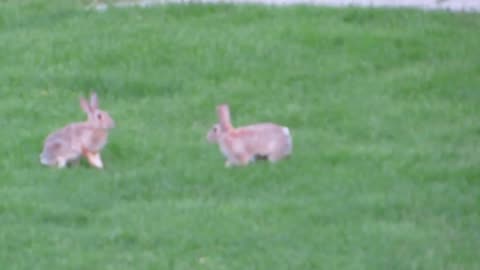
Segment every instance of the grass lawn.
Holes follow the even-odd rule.
[[[151,8],[112,9],[104,13],[85,11],[80,1],[49,0],[0,1],[0,155],[0,269],[84,269],[170,269],[281,270],[285,269],[370,270],[375,269],[480,270],[480,14],[427,13],[413,10],[387,10],[211,5],[170,5]],[[51,130],[84,118],[77,99],[92,89],[99,91],[100,105],[111,113],[117,125],[103,154],[106,169],[102,171],[88,167],[86,163],[64,170],[45,168],[38,163],[43,140]],[[205,141],[206,132],[216,120],[215,105],[226,101],[231,105],[234,125],[270,120],[290,127],[295,141],[293,158],[271,165],[263,161],[246,168],[225,169],[219,149]]]

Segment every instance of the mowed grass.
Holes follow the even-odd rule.
[[[102,14],[85,10],[79,1],[5,1],[0,3],[0,121],[1,125],[0,206],[0,269],[279,269],[432,269],[480,269],[480,33],[480,15],[406,10],[383,10],[211,5],[172,5],[143,9],[112,9]],[[293,157],[273,165],[263,162],[244,168],[225,169],[218,147],[206,143],[205,134],[216,120],[215,105],[224,102],[230,103],[235,126],[268,120],[290,126],[294,140]],[[88,94],[91,89],[98,90],[101,107],[109,111],[117,124],[103,153],[105,171],[90,168],[86,163],[64,170],[45,168],[38,163],[43,141],[49,132],[70,122],[84,120],[77,97]]]

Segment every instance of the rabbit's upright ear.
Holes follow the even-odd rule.
[[[85,113],[90,114],[92,110],[89,103],[85,98],[81,97],[80,98],[80,104],[82,109]]]
[[[98,109],[98,98],[96,92],[94,92],[91,94],[90,101],[90,107],[93,109]]]
[[[222,131],[227,131],[232,129],[233,127],[231,121],[230,112],[228,104],[222,104],[217,106],[217,113],[219,120],[220,127]]]

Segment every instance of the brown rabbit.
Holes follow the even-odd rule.
[[[43,165],[54,166],[61,168],[65,167],[69,162],[78,161],[82,155],[86,157],[91,165],[97,168],[103,168],[103,163],[101,159],[100,152],[107,143],[108,135],[110,129],[114,128],[115,122],[108,113],[99,109],[98,104],[98,99],[96,93],[92,93],[89,102],[84,98],[80,98],[80,105],[84,112],[88,115],[88,119],[84,122],[71,123],[59,130],[55,131],[48,136],[45,141],[43,150],[40,156],[40,160]]]
[[[212,143],[217,143],[221,151],[227,159],[225,164],[227,167],[238,165],[246,165],[250,162],[260,158],[266,158],[271,162],[275,162],[290,155],[292,151],[292,137],[288,128],[272,123],[261,123],[235,128],[232,126],[228,104],[217,105],[217,111],[219,122],[214,125],[207,135],[207,140]]]

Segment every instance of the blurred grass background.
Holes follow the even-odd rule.
[[[105,14],[85,10],[86,1],[0,1],[0,126],[1,151],[0,176],[0,264],[3,269],[392,269],[479,269],[480,227],[480,125],[480,53],[480,15],[380,9],[337,9],[301,6],[277,8],[248,5],[167,5],[150,8],[109,9]],[[38,157],[46,134],[70,122],[84,120],[77,97],[88,94],[92,88],[98,91],[101,107],[109,111],[118,124],[102,156],[107,169],[101,172],[84,165],[61,171],[40,166]],[[224,101],[231,105],[234,125],[270,120],[290,127],[295,141],[293,158],[273,165],[262,162],[246,168],[225,169],[219,149],[206,143],[205,134],[215,121],[215,105]]]

